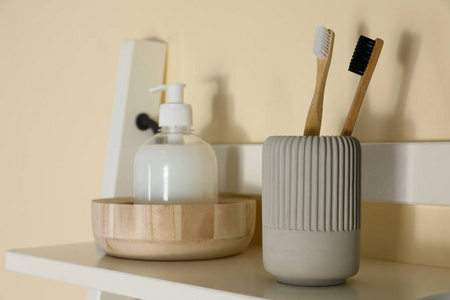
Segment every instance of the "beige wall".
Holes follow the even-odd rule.
[[[327,86],[324,113],[323,134],[339,134],[359,78],[347,69],[358,35],[384,38],[385,46],[370,87],[354,135],[366,142],[437,140],[449,140],[450,115],[450,41],[447,37],[450,26],[450,1],[297,1],[210,1],[165,0],[161,1],[94,1],[54,0],[42,1],[0,0],[0,187],[0,252],[3,257],[5,249],[86,241],[91,239],[89,202],[100,195],[120,44],[125,39],[159,38],[169,44],[167,81],[188,83],[187,99],[194,107],[194,120],[197,131],[213,143],[261,143],[268,135],[300,135],[315,83],[315,58],[311,50],[315,26],[323,24],[336,32],[335,49]],[[85,289],[4,271],[3,258],[0,262],[0,299],[60,299],[82,299],[85,295]]]

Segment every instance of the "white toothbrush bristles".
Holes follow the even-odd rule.
[[[330,33],[326,27],[322,26],[318,26],[316,30],[315,35],[313,50],[314,54],[319,58],[317,59],[323,59],[327,56],[329,47],[330,39]]]

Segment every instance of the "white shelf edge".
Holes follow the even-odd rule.
[[[158,279],[88,266],[18,253],[11,250],[6,252],[6,269],[17,272],[90,288],[92,288],[111,293],[141,299],[163,300],[170,299],[203,300],[217,299],[218,300],[255,300],[264,298],[255,297],[191,285]]]
[[[450,142],[414,142],[410,143],[362,143],[362,201],[374,201],[413,204],[450,206],[450,200],[448,189],[450,182]],[[254,195],[261,195],[262,159],[262,144],[242,145],[213,145],[218,158],[219,168],[219,192],[224,193],[230,193]]]

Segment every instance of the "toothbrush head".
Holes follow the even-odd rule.
[[[375,41],[362,35],[361,34],[358,41],[353,54],[348,70],[354,73],[359,75],[363,75],[367,67],[368,63],[370,59],[375,45]]]
[[[315,35],[313,50],[314,54],[316,55],[318,59],[324,59],[328,54],[330,43],[331,34],[329,30],[326,27],[322,26],[318,26],[316,30]]]

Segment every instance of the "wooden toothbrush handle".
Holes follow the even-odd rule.
[[[317,59],[317,68],[316,85],[313,97],[308,113],[305,126],[304,132],[304,136],[320,135],[320,133],[322,118],[323,104],[324,92],[329,69],[330,67],[333,49],[335,35],[333,31],[329,29],[330,35],[330,39],[328,52],[327,56],[323,59]]]
[[[308,113],[305,126],[304,132],[303,136],[312,136],[316,135],[316,136],[320,135],[321,124],[323,108],[323,101],[325,84],[325,80],[324,81],[323,77],[317,79],[316,87],[310,107]],[[319,68],[319,63],[318,64],[318,70]],[[318,75],[319,78],[319,72]]]
[[[354,97],[353,102],[344,125],[343,129],[341,133],[342,136],[351,136],[362,104],[364,98],[368,87],[373,74],[379,57],[383,46],[383,40],[377,38],[375,41],[375,45],[364,74],[362,75]]]

